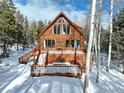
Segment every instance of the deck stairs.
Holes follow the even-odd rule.
[[[47,53],[43,53],[41,52],[39,56],[37,64],[40,65],[44,65],[46,61],[46,59]]]

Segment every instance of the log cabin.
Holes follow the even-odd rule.
[[[71,21],[62,11],[55,19],[42,29],[41,30],[37,38],[38,42],[38,45],[29,52],[19,58],[19,63],[26,64],[30,58],[33,58],[33,63],[31,66],[31,76],[35,77],[42,76],[65,76],[81,78],[83,72],[84,74],[85,70],[85,63],[86,45],[86,37],[82,34],[83,29],[79,26]],[[92,67],[92,57],[91,55],[90,68],[91,69]]]

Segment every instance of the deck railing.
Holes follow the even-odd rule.
[[[80,66],[76,65],[70,65],[64,66],[66,65],[62,66],[64,65],[56,65],[58,66],[54,65],[46,65],[48,66],[42,65],[32,65],[31,68],[31,75],[35,77],[42,76],[60,76],[75,77],[80,78],[82,75],[82,68]]]
[[[51,50],[66,50],[64,51],[69,50],[73,50],[73,51],[77,50],[81,51],[85,53],[86,51],[86,46],[77,48],[71,47],[46,47],[42,50],[48,51]]]
[[[33,57],[37,56],[39,52],[39,48],[33,48],[33,49],[19,58],[19,63],[26,64],[31,57]]]

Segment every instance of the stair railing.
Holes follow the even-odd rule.
[[[37,55],[37,53],[39,49],[40,48],[35,48],[33,49],[19,58],[19,63],[26,64],[28,63],[29,58],[30,58]]]

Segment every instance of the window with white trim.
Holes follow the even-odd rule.
[[[66,40],[66,47],[70,47],[75,48],[73,47],[77,48],[80,48],[80,40]]]
[[[67,20],[61,19],[63,20],[62,23],[62,34],[68,34],[69,36],[70,32],[70,25],[65,21]]]
[[[49,47],[50,48],[55,47],[55,40],[49,39],[47,40],[45,40],[45,47]]]
[[[60,34],[61,33],[60,29],[61,31],[60,25],[61,27],[61,19],[59,19],[54,25],[53,30],[55,35],[56,34]]]

